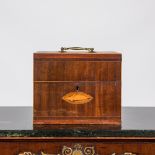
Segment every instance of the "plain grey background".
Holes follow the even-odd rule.
[[[50,50],[55,51],[59,50],[61,46],[72,46],[93,47],[97,50],[114,51],[121,51],[123,55],[122,94],[122,106],[155,106],[155,0],[0,0],[0,106],[33,106],[33,91],[32,78],[33,68],[33,52],[40,50]]]

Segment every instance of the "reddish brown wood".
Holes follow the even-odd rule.
[[[116,130],[120,130],[121,128],[120,121],[118,120],[119,121],[114,121],[110,123],[108,121],[107,125],[105,122],[102,124],[77,124],[73,123],[75,124],[62,124],[62,122],[58,124],[54,124],[55,122],[53,124],[53,121],[49,122],[48,121],[48,125],[44,120],[39,120],[35,121],[34,119],[34,127],[32,127],[36,130],[43,130],[48,129],[46,130],[55,129],[71,129],[78,130],[83,129],[81,130],[85,129],[89,129],[94,130],[98,129],[109,130],[109,129]]]
[[[80,91],[87,93],[94,97],[94,98],[91,102],[84,104],[76,105],[65,102],[62,98],[65,94],[71,91],[76,91],[76,87],[77,83],[73,82],[66,82],[68,83],[62,82],[58,83],[52,82],[48,83],[50,82],[38,83],[38,82],[34,84],[35,92],[35,96],[34,100],[37,105],[34,109],[35,111],[35,117],[58,117],[56,116],[62,117],[66,116],[71,117],[81,117],[85,118],[94,117],[104,117],[102,116],[111,117],[115,116],[119,117],[120,115],[120,104],[119,106],[120,101],[116,103],[115,96],[115,95],[119,95],[120,92],[116,90],[116,86],[120,85],[120,82],[112,82],[106,83],[102,82],[96,83],[88,83],[84,82],[79,84]]]
[[[117,81],[121,80],[121,65],[119,61],[88,61],[80,60],[68,61],[65,59],[57,61],[51,60],[47,59],[49,60],[42,60],[44,61],[39,60],[35,60],[34,63],[34,81],[42,82],[45,81],[71,81]]]
[[[62,138],[58,137],[59,138],[49,137],[0,137],[0,150],[1,154],[6,155],[17,155],[20,153],[27,152],[31,152],[37,154],[35,155],[39,155],[41,151],[42,151],[47,154],[53,154],[57,155],[58,154],[62,154],[62,150],[63,146],[66,146],[72,148],[77,144],[81,145],[83,147],[94,147],[95,153],[99,155],[111,155],[116,152],[116,155],[122,155],[126,152],[131,153],[133,153],[137,155],[154,155],[155,151],[155,139],[154,137],[150,138],[146,137],[97,137],[99,138],[93,137],[88,138],[84,137],[79,138],[77,137],[66,137]],[[92,155],[94,154],[89,154]]]
[[[45,124],[47,129],[49,123],[49,129],[57,125],[67,124],[74,125],[86,124],[86,126],[90,124],[102,124],[104,128],[108,128],[104,126],[109,124],[109,128],[113,126],[116,128],[120,127],[121,121],[121,54],[113,52],[111,53],[84,53],[80,54],[66,53],[35,53],[34,56],[34,127],[36,128]],[[93,100],[88,103],[84,104],[75,105],[68,103],[61,98],[65,95],[70,92],[76,91],[77,86],[79,87],[79,91],[81,91],[92,96]]]
[[[37,59],[51,59],[51,58],[56,60],[57,59],[71,59],[69,60],[75,59],[73,60],[78,59],[84,59],[93,60],[91,59],[98,60],[116,60],[120,61],[121,59],[121,53],[117,52],[109,52],[111,51],[103,52],[87,53],[88,52],[72,53],[70,52],[66,53],[68,52],[63,53],[59,52],[43,51],[39,51],[41,52],[34,53],[34,58]]]

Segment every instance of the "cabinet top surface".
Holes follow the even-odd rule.
[[[146,108],[138,107],[140,108],[134,107],[123,107],[122,110],[122,129],[118,130],[71,130],[73,129],[67,130],[69,129],[63,130],[33,130],[32,123],[33,108],[31,107],[1,107],[0,110],[0,137],[6,137],[4,136],[11,137],[17,137],[15,136],[24,137],[76,137],[127,137],[140,137],[144,136],[149,137],[155,137],[155,120],[154,122],[155,114],[155,108]]]
[[[119,52],[110,51],[96,52],[96,51],[92,53],[90,52],[83,52],[85,51],[77,52],[63,52],[47,51],[39,51],[35,53],[34,54],[34,59],[49,58],[60,58],[58,59],[64,58],[68,58],[72,59],[70,58],[76,59],[74,58],[84,59],[82,58],[87,59],[96,59],[111,60],[121,60],[121,53]]]

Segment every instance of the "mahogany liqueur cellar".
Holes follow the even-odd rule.
[[[34,107],[33,124],[35,129],[77,128],[86,128],[119,129],[121,126],[121,61],[122,57],[121,53],[117,52],[112,52],[96,51],[92,48],[87,48],[74,47],[70,48],[63,48],[59,51],[42,51],[34,53]]]

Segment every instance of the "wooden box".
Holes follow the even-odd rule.
[[[116,52],[92,52],[94,51],[86,52],[64,52],[64,50],[56,52],[40,52],[34,53],[34,118],[33,122],[34,126],[34,129],[42,129],[65,128],[102,128],[106,129],[113,128],[120,128],[121,122],[121,54]]]

